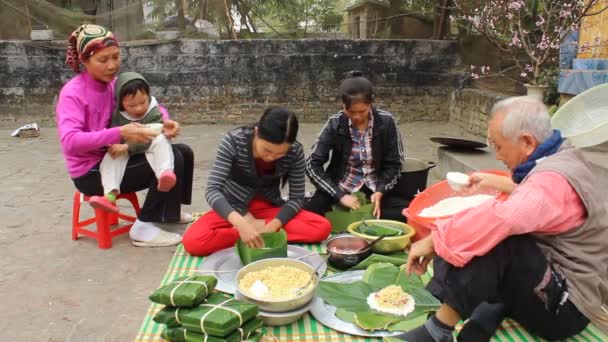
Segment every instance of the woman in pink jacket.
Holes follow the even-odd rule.
[[[66,63],[78,74],[64,85],[60,93],[56,109],[56,119],[62,152],[66,162],[68,172],[78,190],[88,196],[103,196],[103,191],[99,169],[99,165],[105,153],[112,152],[113,146],[122,142],[149,143],[157,133],[152,130],[133,123],[118,127],[109,128],[111,114],[116,105],[114,91],[115,77],[120,68],[121,58],[117,40],[112,33],[103,27],[89,24],[80,26],[70,37]],[[148,193],[140,214],[130,231],[131,242],[137,246],[169,246],[179,244],[182,237],[178,234],[166,232],[157,227],[154,222],[173,222],[186,221],[192,218],[181,214],[181,204],[190,204],[191,200],[193,169],[193,153],[187,145],[173,144],[175,163],[174,171],[177,179],[176,187],[167,192],[160,192],[157,188],[157,178],[143,154],[131,155],[119,190],[124,193],[148,189]],[[163,134],[170,138],[177,136],[180,130],[179,123],[169,119],[166,109],[163,113]],[[79,70],[82,63],[84,70]]]

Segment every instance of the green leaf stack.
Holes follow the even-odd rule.
[[[325,216],[330,222],[332,226],[332,233],[339,233],[345,231],[349,225],[355,222],[361,221],[364,219],[373,219],[373,204],[368,201],[364,194],[360,192],[357,192],[352,195],[357,197],[361,205],[360,209],[352,210],[348,209],[339,204],[333,205],[332,210],[326,213]]]
[[[438,310],[440,302],[425,289],[423,279],[416,275],[408,275],[406,271],[390,263],[381,262],[370,265],[365,271],[361,280],[350,283],[337,283],[329,281],[321,281],[318,290],[318,294],[324,301],[337,308],[336,316],[346,322],[353,323],[363,329],[371,331],[379,330],[398,331],[407,331],[423,324],[426,320],[428,313]],[[415,310],[406,316],[399,316],[373,311],[367,303],[367,297],[372,293],[380,290],[390,285],[398,285],[415,299]]]
[[[399,227],[394,227],[389,223],[369,223],[362,221],[355,230],[362,234],[373,236],[385,236],[389,237],[405,235],[404,234],[403,228]]]
[[[287,237],[284,230],[280,230],[279,232],[273,233],[264,233],[260,235],[264,241],[264,248],[250,248],[240,239],[237,241],[235,250],[244,266],[255,261],[270,258],[287,258]]]

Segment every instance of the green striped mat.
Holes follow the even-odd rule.
[[[330,342],[348,342],[352,341],[361,342],[378,342],[382,339],[374,338],[362,338],[339,333],[320,324],[311,315],[307,314],[298,321],[290,325],[282,327],[267,327],[267,334],[264,338],[263,342],[286,341],[284,342],[307,341]],[[195,273],[203,259],[202,257],[194,257],[185,252],[181,244],[177,249],[170,263],[169,268],[161,282],[161,286],[169,283],[179,277]],[[152,303],[149,308],[135,339],[136,342],[156,342],[164,341],[160,335],[164,326],[155,323],[151,318],[164,306]],[[542,341],[544,340],[530,335],[514,321],[505,320],[492,341],[505,342]],[[567,340],[569,342],[597,342],[608,341],[608,336],[603,334],[591,324],[582,334]],[[322,254],[326,254],[325,249],[319,245],[299,245]]]

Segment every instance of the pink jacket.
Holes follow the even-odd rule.
[[[120,127],[109,128],[112,114],[115,104],[115,97],[114,90],[115,80],[109,83],[102,83],[92,78],[87,72],[83,71],[65,84],[60,93],[56,109],[56,119],[62,151],[70,177],[76,178],[85,174],[102,160],[108,145],[121,143]],[[164,118],[168,118],[168,113],[163,107],[159,106]]]

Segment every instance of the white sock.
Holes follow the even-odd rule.
[[[132,226],[129,232],[130,239],[137,241],[146,242],[153,240],[162,230],[150,222],[143,222],[137,219]]]

